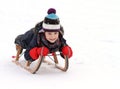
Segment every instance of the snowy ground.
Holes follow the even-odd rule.
[[[72,88],[81,89],[120,89],[120,84],[119,86],[120,78],[120,30],[120,4],[119,0],[73,0],[64,1],[58,0],[46,0],[42,1],[38,0],[5,0],[0,1],[0,27],[1,31],[0,36],[1,43],[0,44],[0,55],[1,53],[0,60],[0,87],[3,89],[26,89],[24,88],[31,89],[66,89]],[[23,33],[33,27],[38,22],[42,20],[47,15],[46,12],[49,7],[54,7],[57,11],[57,15],[60,17],[61,23],[64,27],[65,31],[65,35],[64,36],[67,40],[68,44],[73,48],[74,53],[73,57],[69,60],[70,64],[69,68],[67,72],[63,72],[45,65],[41,66],[41,67],[37,74],[31,74],[22,69],[11,62],[12,60],[11,56],[15,54],[15,49],[14,40],[17,35]]]

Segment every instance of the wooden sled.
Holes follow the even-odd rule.
[[[20,47],[15,47],[18,48],[17,51],[16,58],[14,62],[13,60],[14,63],[20,66],[28,71],[33,74],[35,74],[39,69],[42,63],[43,62],[48,64],[49,65],[55,65],[55,67],[65,72],[68,70],[69,64],[68,57],[66,56],[61,57],[59,52],[52,53],[47,55],[48,56],[39,56],[39,57],[36,61],[35,63],[34,61],[34,66],[31,67],[31,65],[29,65],[30,67],[29,68],[24,65],[22,65],[19,61],[19,59],[21,55],[20,54],[22,50],[22,48]]]

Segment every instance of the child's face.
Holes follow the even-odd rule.
[[[57,40],[59,36],[59,32],[45,32],[45,36],[48,41],[52,43],[53,43]]]

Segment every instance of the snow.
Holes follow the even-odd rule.
[[[42,0],[44,1],[36,0],[2,0],[0,3],[0,27],[1,31],[0,36],[1,43],[0,44],[0,51],[1,56],[0,59],[0,88],[7,89],[26,89],[24,88],[31,89],[67,89],[71,88],[78,89],[120,89],[119,83],[120,81],[120,37],[120,4],[119,0],[70,0],[66,1],[56,0]],[[42,65],[37,74],[31,74],[28,72],[12,63],[12,59],[11,56],[16,54],[14,42],[15,37],[19,34],[21,34],[33,27],[35,24],[44,19],[47,14],[46,13],[47,9],[51,7],[55,7],[57,11],[57,15],[60,17],[61,23],[64,27],[65,33],[64,37],[67,39],[67,43],[72,47],[74,52],[73,56],[69,61],[69,68],[67,72],[63,72],[48,65]]]

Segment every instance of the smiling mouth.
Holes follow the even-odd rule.
[[[51,39],[49,40],[54,41],[56,39]]]

